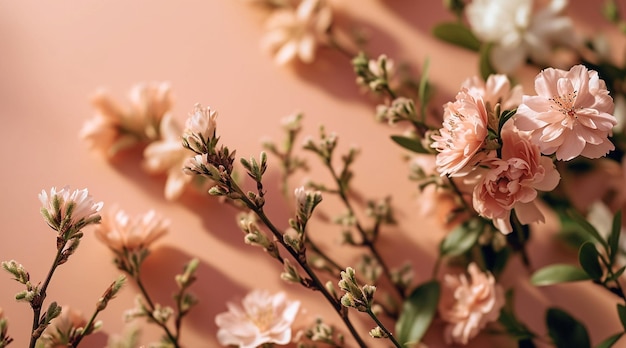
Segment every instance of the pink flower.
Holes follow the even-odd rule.
[[[535,89],[538,96],[524,96],[515,118],[515,124],[520,130],[531,131],[533,142],[539,146],[543,154],[551,154],[556,153],[556,158],[560,160],[570,160],[580,155],[590,158],[599,158],[614,149],[614,145],[608,140],[608,136],[612,134],[612,128],[618,123],[612,114],[614,105],[604,81],[599,78],[596,71],[590,71],[582,65],[573,66],[569,71],[550,68],[544,70],[538,74],[535,80]]]
[[[474,262],[468,265],[469,278],[464,274],[456,276],[446,274],[443,280],[442,297],[439,303],[439,313],[443,320],[449,323],[444,332],[444,337],[447,344],[466,344],[474,337],[490,322],[497,320],[505,301],[503,289],[495,281],[494,276],[487,272],[483,273]]]
[[[172,102],[169,83],[161,82],[157,83],[144,83],[134,86],[129,93],[130,108],[125,110],[112,100],[108,93],[103,90],[98,91],[91,100],[96,112],[93,118],[86,121],[80,133],[80,137],[88,141],[91,147],[98,149],[105,153],[108,157],[112,157],[121,150],[143,141],[158,139],[159,135],[159,122],[171,110]]]
[[[443,125],[438,134],[431,137],[434,141],[431,147],[437,150],[436,162],[437,168],[441,175],[460,176],[466,175],[480,159],[484,157],[483,146],[488,134],[488,115],[482,98],[471,95],[465,87],[457,94],[455,102],[449,102],[444,108],[444,118]]]
[[[501,104],[501,110],[512,110],[516,108],[521,104],[523,92],[521,85],[517,85],[512,88],[509,80],[507,76],[502,74],[494,74],[489,76],[486,82],[483,79],[476,76],[469,78],[463,82],[462,87],[467,88],[468,92],[475,97],[481,96],[485,105],[492,109],[499,103]]]
[[[207,153],[206,145],[209,140],[215,138],[215,134],[217,126],[217,112],[209,107],[204,108],[201,104],[198,103],[194,105],[194,109],[186,121],[185,128],[183,132],[183,139],[184,143],[189,145],[190,149],[197,153]]]
[[[289,301],[283,292],[271,296],[267,291],[255,290],[246,295],[242,302],[243,307],[231,303],[227,304],[229,311],[216,316],[215,321],[219,328],[217,335],[218,340],[223,346],[232,345],[242,348],[253,348],[266,343],[287,344],[291,339],[291,326],[297,314],[300,305],[300,301]]]
[[[64,232],[70,228],[73,228],[78,230],[87,225],[99,221],[100,217],[98,213],[103,206],[103,202],[94,203],[92,196],[90,196],[87,189],[70,191],[69,185],[59,190],[55,187],[51,188],[49,193],[44,190],[39,194],[39,198],[42,204],[41,212],[45,220],[51,227],[59,232]]]
[[[131,217],[121,209],[114,207],[102,218],[101,223],[96,229],[96,236],[111,249],[118,253],[122,253],[126,251],[137,252],[148,249],[153,242],[167,233],[169,226],[169,221],[161,217],[153,210],[148,211],[147,213]]]
[[[501,151],[502,158],[491,158],[481,162],[481,166],[486,168],[473,192],[473,204],[476,211],[482,216],[493,220],[494,224],[504,235],[512,231],[510,220],[511,209],[514,209],[521,223],[526,224],[538,221],[544,221],[544,217],[533,202],[537,196],[537,190],[549,191],[555,188],[560,180],[560,176],[550,158],[541,155],[538,147],[533,144],[525,133],[519,132],[512,126],[503,128],[501,136],[503,144]]]
[[[174,118],[168,115],[162,119],[160,127],[161,139],[153,142],[144,149],[144,168],[149,172],[155,174],[165,173],[167,176],[164,192],[166,199],[170,200],[174,200],[182,194],[186,186],[193,179],[183,172],[184,165],[189,156],[189,151],[182,146],[180,142],[182,131],[176,123]]]
[[[77,329],[84,328],[87,322],[81,313],[65,305],[62,309],[61,314],[56,318],[52,320],[50,324],[42,334],[41,339],[44,348],[63,348],[68,347],[77,334]]]
[[[326,32],[329,28],[332,22],[332,9],[326,4],[325,0],[302,0],[296,9],[290,9],[286,8],[275,11],[273,15],[268,19],[267,26],[267,33],[263,39],[262,46],[271,51],[275,52],[275,64],[282,65],[297,58],[306,63],[310,63],[314,60],[314,56],[317,45],[326,38]]]

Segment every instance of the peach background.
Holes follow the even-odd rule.
[[[173,277],[191,257],[200,257],[199,280],[192,290],[203,300],[184,323],[182,342],[187,347],[216,347],[214,315],[225,310],[225,302],[243,297],[252,288],[287,291],[290,297],[301,299],[310,319],[319,314],[332,323],[339,320],[318,294],[279,281],[280,266],[257,249],[242,244],[242,235],[234,223],[235,211],[199,194],[188,193],[179,202],[167,202],[162,195],[164,177],[149,176],[142,171],[138,151],[110,164],[78,139],[78,131],[92,112],[87,98],[100,86],[107,87],[118,100],[124,100],[131,85],[143,81],[171,81],[175,97],[174,113],[181,124],[196,101],[219,110],[219,130],[223,142],[243,157],[258,156],[261,136],[279,137],[279,120],[297,109],[306,113],[304,134],[316,135],[320,123],[340,135],[340,151],[355,143],[364,151],[355,166],[357,193],[370,199],[392,194],[401,224],[384,232],[381,243],[383,253],[397,266],[408,260],[417,268],[416,283],[428,280],[443,230],[436,222],[417,216],[416,187],[405,179],[408,172],[400,150],[386,138],[402,131],[378,124],[372,119],[374,103],[356,87],[349,62],[336,52],[323,50],[314,65],[276,68],[269,56],[259,50],[263,16],[243,1],[136,1],[60,0],[52,2],[0,0],[0,113],[3,123],[0,129],[0,157],[3,163],[2,180],[0,260],[16,259],[26,266],[35,282],[44,278],[54,254],[55,237],[40,217],[37,193],[52,186],[88,187],[94,197],[109,206],[116,203],[134,215],[153,208],[172,220],[172,228],[145,264],[145,282],[158,301],[168,305],[174,286]],[[463,79],[476,73],[476,55],[434,40],[429,31],[434,23],[450,19],[437,2],[398,0],[343,1],[338,21],[363,27],[372,40],[368,47],[373,55],[383,53],[418,67],[428,55],[431,59],[431,74],[444,100],[451,98]],[[619,330],[613,298],[594,286],[581,284],[535,289],[527,284],[525,272],[515,260],[506,274],[504,284],[517,286],[518,312],[535,331],[545,332],[542,312],[549,305],[562,306],[589,326],[594,344]],[[118,274],[109,251],[87,232],[79,251],[64,265],[59,268],[49,288],[48,300],[70,305],[89,315],[104,289]],[[12,301],[21,286],[4,273],[0,278],[0,304],[9,320],[15,347],[26,346],[32,313],[28,305]],[[86,341],[85,346],[103,346],[107,335],[122,332],[122,311],[132,307],[137,288],[130,284],[100,317],[104,322],[104,332]],[[537,267],[572,256],[571,252],[551,241],[555,225],[549,223],[536,232],[530,246],[532,264]],[[268,214],[285,227],[291,205],[277,193],[278,169],[269,170]],[[576,1],[571,12],[582,31],[608,29],[592,2]],[[312,224],[315,238],[336,251],[340,231],[321,219]],[[156,340],[160,333],[142,322],[144,343]],[[426,340],[432,347],[442,346],[439,323]],[[341,207],[329,197],[319,209],[328,216]],[[472,345],[478,347],[496,345],[488,335],[481,335]],[[354,313],[363,334],[375,324]],[[315,164],[311,175],[324,182],[329,177]],[[529,68],[522,79],[527,88],[534,72]],[[346,264],[355,260],[350,253],[339,256]],[[514,346],[506,339],[497,345]],[[372,346],[386,346],[380,342],[369,341]],[[612,31],[613,40],[621,39]]]

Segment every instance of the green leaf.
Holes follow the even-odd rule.
[[[620,321],[624,329],[626,330],[626,308],[624,305],[618,304],[617,305],[617,310]]]
[[[567,313],[564,311],[557,308],[549,308],[546,317],[546,322],[548,329],[549,336],[552,338],[553,342],[557,348],[590,348],[591,346],[590,340],[587,331],[583,325]]]
[[[470,29],[461,23],[457,22],[449,22],[447,23],[443,23],[436,25],[433,29],[434,36],[442,40],[455,45],[474,51],[479,51],[481,44],[474,34],[470,30]]]
[[[607,250],[608,246],[607,242],[602,237],[598,232],[593,225],[592,225],[579,213],[572,209],[567,210],[567,215],[573,219],[587,234],[598,242],[603,245],[604,249]]]
[[[418,153],[428,154],[431,153],[428,149],[426,149],[420,141],[416,139],[403,136],[394,135],[390,137],[395,143],[408,150]]]
[[[498,129],[498,134],[500,134],[503,127],[506,122],[517,113],[517,109],[512,109],[514,110],[506,110],[500,115]]]
[[[492,47],[492,44],[483,44],[480,49],[479,67],[481,76],[485,82],[489,76],[497,73],[495,69],[491,64],[490,55]]]
[[[411,343],[416,343],[420,341],[430,325],[436,313],[440,294],[440,285],[436,280],[432,280],[421,285],[414,289],[405,301],[399,318],[396,324],[396,332],[400,343],[404,345]]]
[[[470,250],[476,243],[483,230],[484,225],[483,225],[482,220],[474,219],[460,225],[451,231],[442,241],[440,245],[440,253],[444,256],[458,256]]]
[[[620,332],[609,337],[600,343],[596,348],[610,348],[621,338],[624,333],[622,332]]]
[[[614,264],[615,259],[619,252],[619,240],[621,233],[621,228],[622,214],[619,210],[615,215],[613,219],[611,232],[607,240],[608,242],[610,265]]]
[[[594,243],[589,242],[585,242],[579,249],[579,262],[585,272],[593,279],[598,279],[602,278],[604,272],[599,262],[599,255]]]
[[[583,270],[575,266],[567,264],[554,264],[538,270],[531,277],[531,283],[537,286],[544,286],[567,282],[572,282],[586,280],[590,279],[589,275]]]

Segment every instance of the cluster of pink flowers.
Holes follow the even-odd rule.
[[[131,90],[128,98],[131,107],[124,109],[109,94],[102,90],[96,93],[92,100],[95,111],[94,117],[86,121],[80,133],[81,138],[87,141],[93,149],[103,152],[110,159],[114,158],[125,150],[138,147],[143,149],[143,169],[152,174],[165,174],[167,178],[165,183],[164,194],[168,200],[174,200],[180,197],[192,180],[190,176],[184,174],[182,170],[189,157],[188,151],[180,145],[183,127],[178,124],[172,112],[173,100],[169,82],[153,82],[136,84]]]
[[[551,158],[542,155],[555,155],[557,160],[570,160],[578,156],[597,159],[615,148],[608,138],[617,122],[612,114],[613,102],[604,83],[595,71],[589,71],[581,64],[567,71],[551,68],[543,70],[535,79],[536,96],[521,95],[519,87],[512,88],[505,75],[491,75],[485,84],[473,78],[465,82],[455,101],[445,105],[443,126],[437,135],[432,136],[433,142],[431,146],[438,151],[436,162],[439,174],[473,183],[472,202],[474,208],[479,215],[492,220],[497,228],[504,234],[512,232],[510,219],[514,210],[521,223],[526,224],[545,220],[535,203],[539,191],[551,191],[559,184],[560,176]],[[512,123],[501,119],[500,110],[515,110]]]

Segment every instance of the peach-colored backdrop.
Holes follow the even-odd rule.
[[[146,175],[141,169],[139,152],[109,163],[99,154],[90,152],[77,135],[83,123],[92,113],[88,98],[99,86],[107,87],[118,100],[124,100],[132,84],[143,81],[170,81],[174,90],[176,119],[182,123],[196,101],[219,110],[218,129],[224,142],[240,156],[258,156],[262,136],[279,137],[279,119],[299,109],[306,114],[304,133],[315,135],[320,124],[339,134],[341,151],[356,143],[363,151],[355,167],[358,193],[370,199],[392,194],[401,224],[385,231],[382,239],[383,253],[397,265],[409,260],[417,270],[416,282],[427,281],[434,263],[436,246],[443,230],[438,224],[417,215],[416,188],[406,180],[408,172],[400,150],[387,139],[390,134],[402,132],[373,121],[373,103],[357,89],[348,60],[336,52],[322,50],[315,64],[278,68],[259,48],[263,17],[243,0],[180,1],[103,1],[99,0],[17,1],[0,0],[0,158],[3,164],[2,180],[0,260],[16,259],[27,267],[33,281],[42,280],[55,253],[55,235],[40,218],[37,193],[53,186],[87,187],[95,198],[109,206],[116,203],[134,215],[153,208],[172,220],[172,228],[146,262],[145,281],[159,302],[169,303],[174,286],[173,277],[190,257],[200,258],[199,281],[192,289],[202,300],[184,324],[183,341],[186,347],[216,347],[214,315],[225,310],[225,302],[239,299],[253,288],[287,291],[290,297],[301,299],[310,319],[318,315],[337,323],[337,316],[318,294],[279,281],[280,266],[257,249],[244,245],[242,233],[235,227],[233,210],[199,194],[187,193],[181,201],[169,202],[162,197],[164,178]],[[340,21],[363,27],[371,40],[368,47],[372,54],[386,53],[395,59],[419,66],[427,56],[431,58],[431,76],[444,98],[450,98],[463,80],[476,73],[476,55],[434,40],[429,31],[433,24],[450,18],[437,1],[381,0],[343,0]],[[562,306],[589,326],[594,344],[619,330],[613,299],[593,286],[575,284],[542,289],[529,287],[523,270],[515,260],[504,281],[518,288],[518,311],[533,329],[545,333],[542,312],[548,305]],[[49,289],[48,301],[54,300],[90,314],[103,290],[118,274],[109,251],[87,232],[77,253],[57,271]],[[32,318],[29,305],[12,300],[21,287],[6,274],[0,274],[0,304],[10,321],[9,334],[15,338],[14,347],[25,347]],[[107,336],[123,331],[122,311],[132,307],[137,288],[130,284],[100,317],[104,322],[103,333],[85,342],[87,346],[103,346]],[[551,241],[555,226],[549,223],[536,233],[530,247],[532,265],[539,267],[572,254]],[[575,1],[570,12],[583,31],[608,29],[593,2]],[[285,226],[291,205],[278,194],[278,173],[276,167],[268,172],[269,214]],[[328,248],[336,248],[339,229],[321,220],[311,227]],[[139,321],[144,329],[143,342],[157,340],[159,332]],[[341,207],[329,197],[319,210],[331,215]],[[367,318],[354,314],[363,333],[375,325]],[[437,329],[426,338],[433,348],[443,345]],[[497,345],[486,335],[481,335],[472,345],[480,347]],[[311,175],[322,181],[329,179],[315,164]],[[532,73],[527,73],[522,80],[528,88]],[[353,261],[352,255],[341,255],[346,263]],[[506,339],[498,344],[514,346]],[[371,346],[385,346],[371,340]]]

